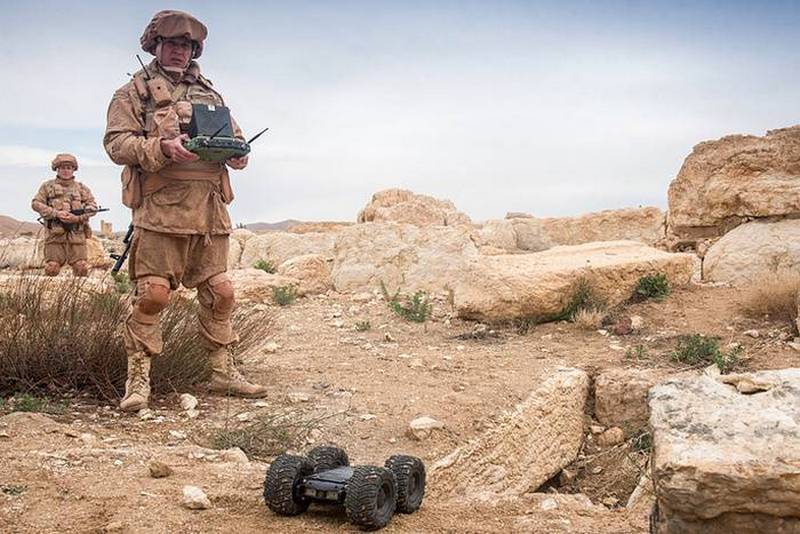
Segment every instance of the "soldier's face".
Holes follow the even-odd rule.
[[[75,169],[72,164],[66,163],[58,166],[57,169],[57,174],[59,178],[64,179],[70,179],[74,177]]]
[[[188,64],[192,54],[192,45],[191,40],[171,38],[162,40],[161,56],[159,59],[163,66],[183,68]]]

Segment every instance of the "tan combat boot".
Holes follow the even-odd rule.
[[[120,409],[127,412],[135,412],[148,407],[148,402],[150,391],[150,382],[149,378],[150,364],[150,356],[143,352],[136,352],[128,356],[128,365],[127,378],[125,386],[126,390],[125,395],[120,403]]]
[[[210,391],[222,394],[250,398],[258,398],[266,396],[267,392],[266,387],[248,382],[236,368],[234,362],[231,352],[227,348],[223,347],[209,352],[209,358],[212,371],[212,375],[208,386]]]

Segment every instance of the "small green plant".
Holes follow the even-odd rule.
[[[293,304],[298,296],[296,287],[292,285],[285,286],[279,286],[272,289],[273,300],[280,306],[285,306]]]
[[[740,356],[743,351],[741,346],[736,346],[727,351],[723,351],[719,345],[719,338],[706,336],[699,334],[679,336],[675,350],[672,353],[672,359],[693,366],[703,364],[715,364],[723,374],[731,372],[739,363]]]
[[[603,311],[606,307],[606,303],[605,299],[598,295],[592,283],[585,277],[581,277],[576,281],[571,290],[569,298],[567,303],[562,310],[552,320],[562,320],[573,321],[580,310],[593,311]]]
[[[728,374],[734,370],[739,364],[741,355],[743,351],[743,347],[740,345],[736,345],[727,352],[720,352],[714,355],[714,362],[717,366],[722,374]]]
[[[400,288],[391,296],[382,280],[380,286],[384,299],[386,300],[389,308],[397,315],[409,321],[424,323],[431,317],[433,307],[426,292],[422,291],[417,291],[410,297],[406,297],[405,304],[400,302]]]
[[[29,488],[25,485],[0,485],[0,492],[6,495],[11,496],[18,496],[23,494]]]
[[[253,267],[257,269],[261,270],[270,274],[274,274],[276,272],[276,268],[272,262],[264,259],[259,259],[261,260],[256,261]]]
[[[116,292],[122,294],[127,294],[132,288],[132,284],[129,277],[128,273],[124,272],[117,272],[111,274],[112,279],[113,279]]]
[[[648,350],[645,346],[641,344],[636,345],[628,348],[625,353],[625,359],[632,359],[638,362],[639,361],[649,358],[649,354]]]
[[[389,302],[389,306],[395,314],[409,321],[421,323],[425,322],[430,318],[432,311],[432,305],[429,301],[428,295],[423,291],[417,291],[410,297],[406,298],[406,303],[404,304],[396,300]]]
[[[15,395],[12,399],[13,401],[14,411],[23,412],[29,412],[46,413],[56,415],[64,413],[68,407],[63,403],[52,403],[49,399],[42,397],[38,397],[25,393]]]
[[[671,290],[669,283],[665,274],[659,273],[657,274],[647,275],[640,278],[634,291],[634,300],[640,300],[653,299],[659,301],[664,299],[670,294]]]
[[[367,331],[371,329],[371,325],[369,320],[365,320],[363,321],[357,321],[355,324],[355,330],[361,332]]]

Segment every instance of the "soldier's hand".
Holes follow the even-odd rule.
[[[226,162],[230,167],[236,170],[241,170],[245,168],[248,164],[249,159],[249,155],[247,155],[237,158],[229,158]]]
[[[76,223],[79,221],[79,217],[67,211],[62,210],[56,213],[57,218],[62,222],[67,223]]]
[[[191,152],[183,146],[183,142],[189,139],[188,135],[182,134],[174,139],[162,139],[160,142],[161,149],[164,155],[174,162],[183,163],[195,161],[199,159],[198,155]]]

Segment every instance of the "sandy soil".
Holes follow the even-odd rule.
[[[190,420],[179,406],[178,393],[155,398],[152,419],[120,414],[116,409],[85,398],[70,399],[67,412],[46,418],[36,415],[11,415],[0,420],[0,523],[4,532],[355,532],[342,511],[313,506],[305,516],[280,519],[265,508],[260,492],[267,464],[262,461],[238,462],[205,447],[220,428],[238,428],[265,414],[286,411],[314,424],[303,449],[330,440],[345,447],[354,463],[382,463],[389,455],[400,452],[421,456],[429,464],[492,426],[499,416],[519,402],[556,366],[576,366],[593,373],[609,367],[664,367],[680,371],[686,369],[669,358],[678,335],[692,333],[712,334],[744,346],[744,369],[800,367],[800,355],[785,342],[791,327],[763,318],[748,318],[741,314],[742,294],[731,288],[695,287],[677,291],[664,301],[632,304],[621,313],[642,316],[644,327],[633,335],[617,336],[564,323],[539,324],[523,334],[510,324],[479,340],[470,336],[475,324],[452,318],[445,300],[435,302],[435,319],[423,326],[396,318],[379,298],[357,303],[346,296],[316,296],[276,310],[273,324],[260,349],[242,356],[245,374],[272,387],[269,396],[261,401],[209,397],[198,390],[200,416]],[[428,499],[418,514],[395,517],[386,532],[573,532],[614,533],[646,531],[646,511],[601,505],[604,492],[625,499],[635,483],[636,468],[622,465],[627,455],[606,463],[603,475],[613,482],[586,479],[576,484],[595,504],[570,495],[531,493],[512,501],[487,504]],[[211,510],[191,511],[181,507],[181,489],[187,484],[203,487],[212,502]],[[443,422],[446,426],[420,442],[405,434],[409,421],[424,414]],[[147,464],[155,458],[173,467],[175,474],[162,480],[149,477]],[[542,510],[542,500],[550,497],[558,504],[554,509]],[[370,329],[359,333],[354,325],[369,320]],[[636,345],[644,346],[639,358],[629,356]],[[615,482],[614,469],[625,470]],[[758,329],[758,338],[743,334]]]

